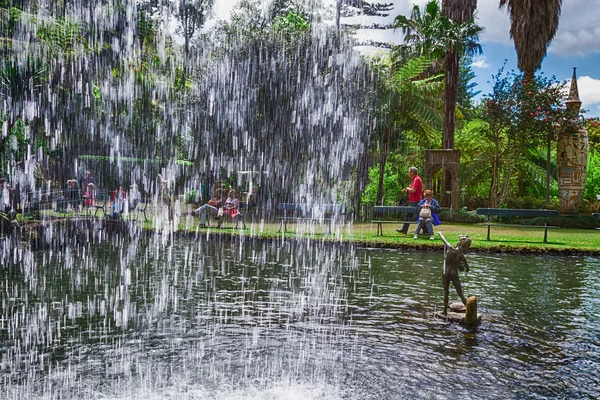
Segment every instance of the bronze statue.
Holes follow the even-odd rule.
[[[463,235],[459,235],[459,240],[456,247],[452,246],[440,231],[439,235],[445,245],[445,255],[443,267],[443,273],[442,277],[444,289],[444,305],[443,314],[447,315],[448,306],[449,288],[450,282],[452,282],[459,296],[464,304],[467,305],[467,300],[463,293],[461,283],[460,283],[458,270],[469,272],[469,267],[466,259],[463,253],[467,252],[471,244],[471,240],[469,236]]]

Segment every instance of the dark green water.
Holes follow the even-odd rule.
[[[42,251],[17,250],[4,243],[0,274],[1,312],[0,331],[0,399],[42,398],[71,399],[91,398],[138,399],[325,399],[474,398],[488,399],[553,398],[594,398],[600,391],[600,260],[596,258],[470,254],[471,274],[462,277],[466,295],[477,295],[484,320],[478,329],[467,329],[432,317],[441,302],[441,253],[358,249],[307,242],[300,243],[234,242],[203,238],[178,240],[172,246],[157,239],[120,240]]]

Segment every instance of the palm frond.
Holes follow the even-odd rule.
[[[441,129],[443,124],[443,120],[439,110],[423,102],[413,102],[411,109],[412,114],[413,114],[422,126],[422,127],[425,132],[438,134]]]
[[[438,75],[433,77],[420,80],[412,82],[412,84],[422,93],[427,96],[441,95],[444,91],[445,83],[442,79],[443,79],[443,75]]]
[[[410,59],[405,63],[402,66],[393,76],[394,81],[401,84],[404,82],[412,80],[418,77],[430,67],[432,63],[431,59],[424,56]]]

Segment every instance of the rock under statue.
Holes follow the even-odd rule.
[[[442,277],[444,290],[444,303],[443,314],[447,316],[450,281],[452,282],[459,296],[464,304],[467,305],[467,299],[463,293],[458,270],[469,272],[469,267],[465,255],[472,243],[470,237],[465,235],[460,235],[456,246],[452,246],[440,231],[439,235],[441,238],[445,245],[445,254]]]

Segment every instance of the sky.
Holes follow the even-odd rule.
[[[548,50],[548,53],[542,64],[541,71],[548,76],[555,76],[560,80],[571,80],[573,66],[577,67],[578,83],[583,108],[588,110],[588,116],[600,116],[600,0],[563,0],[562,10],[558,31]],[[513,44],[509,34],[510,20],[505,9],[499,10],[499,0],[478,0],[478,22],[486,30],[480,38],[484,54],[475,58],[472,67],[476,74],[477,90],[481,90],[484,95],[491,90],[491,78],[507,59],[507,69],[517,69],[517,59]],[[344,23],[368,25],[375,23],[384,24],[392,21],[398,14],[409,15],[413,4],[424,5],[429,0],[374,0],[383,3],[393,3],[394,7],[388,17],[375,17],[357,16],[343,19]],[[390,30],[360,30],[357,34],[359,39],[368,39],[376,41],[400,43],[402,39],[401,33]],[[221,19],[226,19],[236,4],[236,0],[216,0],[214,10],[216,16]],[[332,4],[335,0],[323,0]]]

